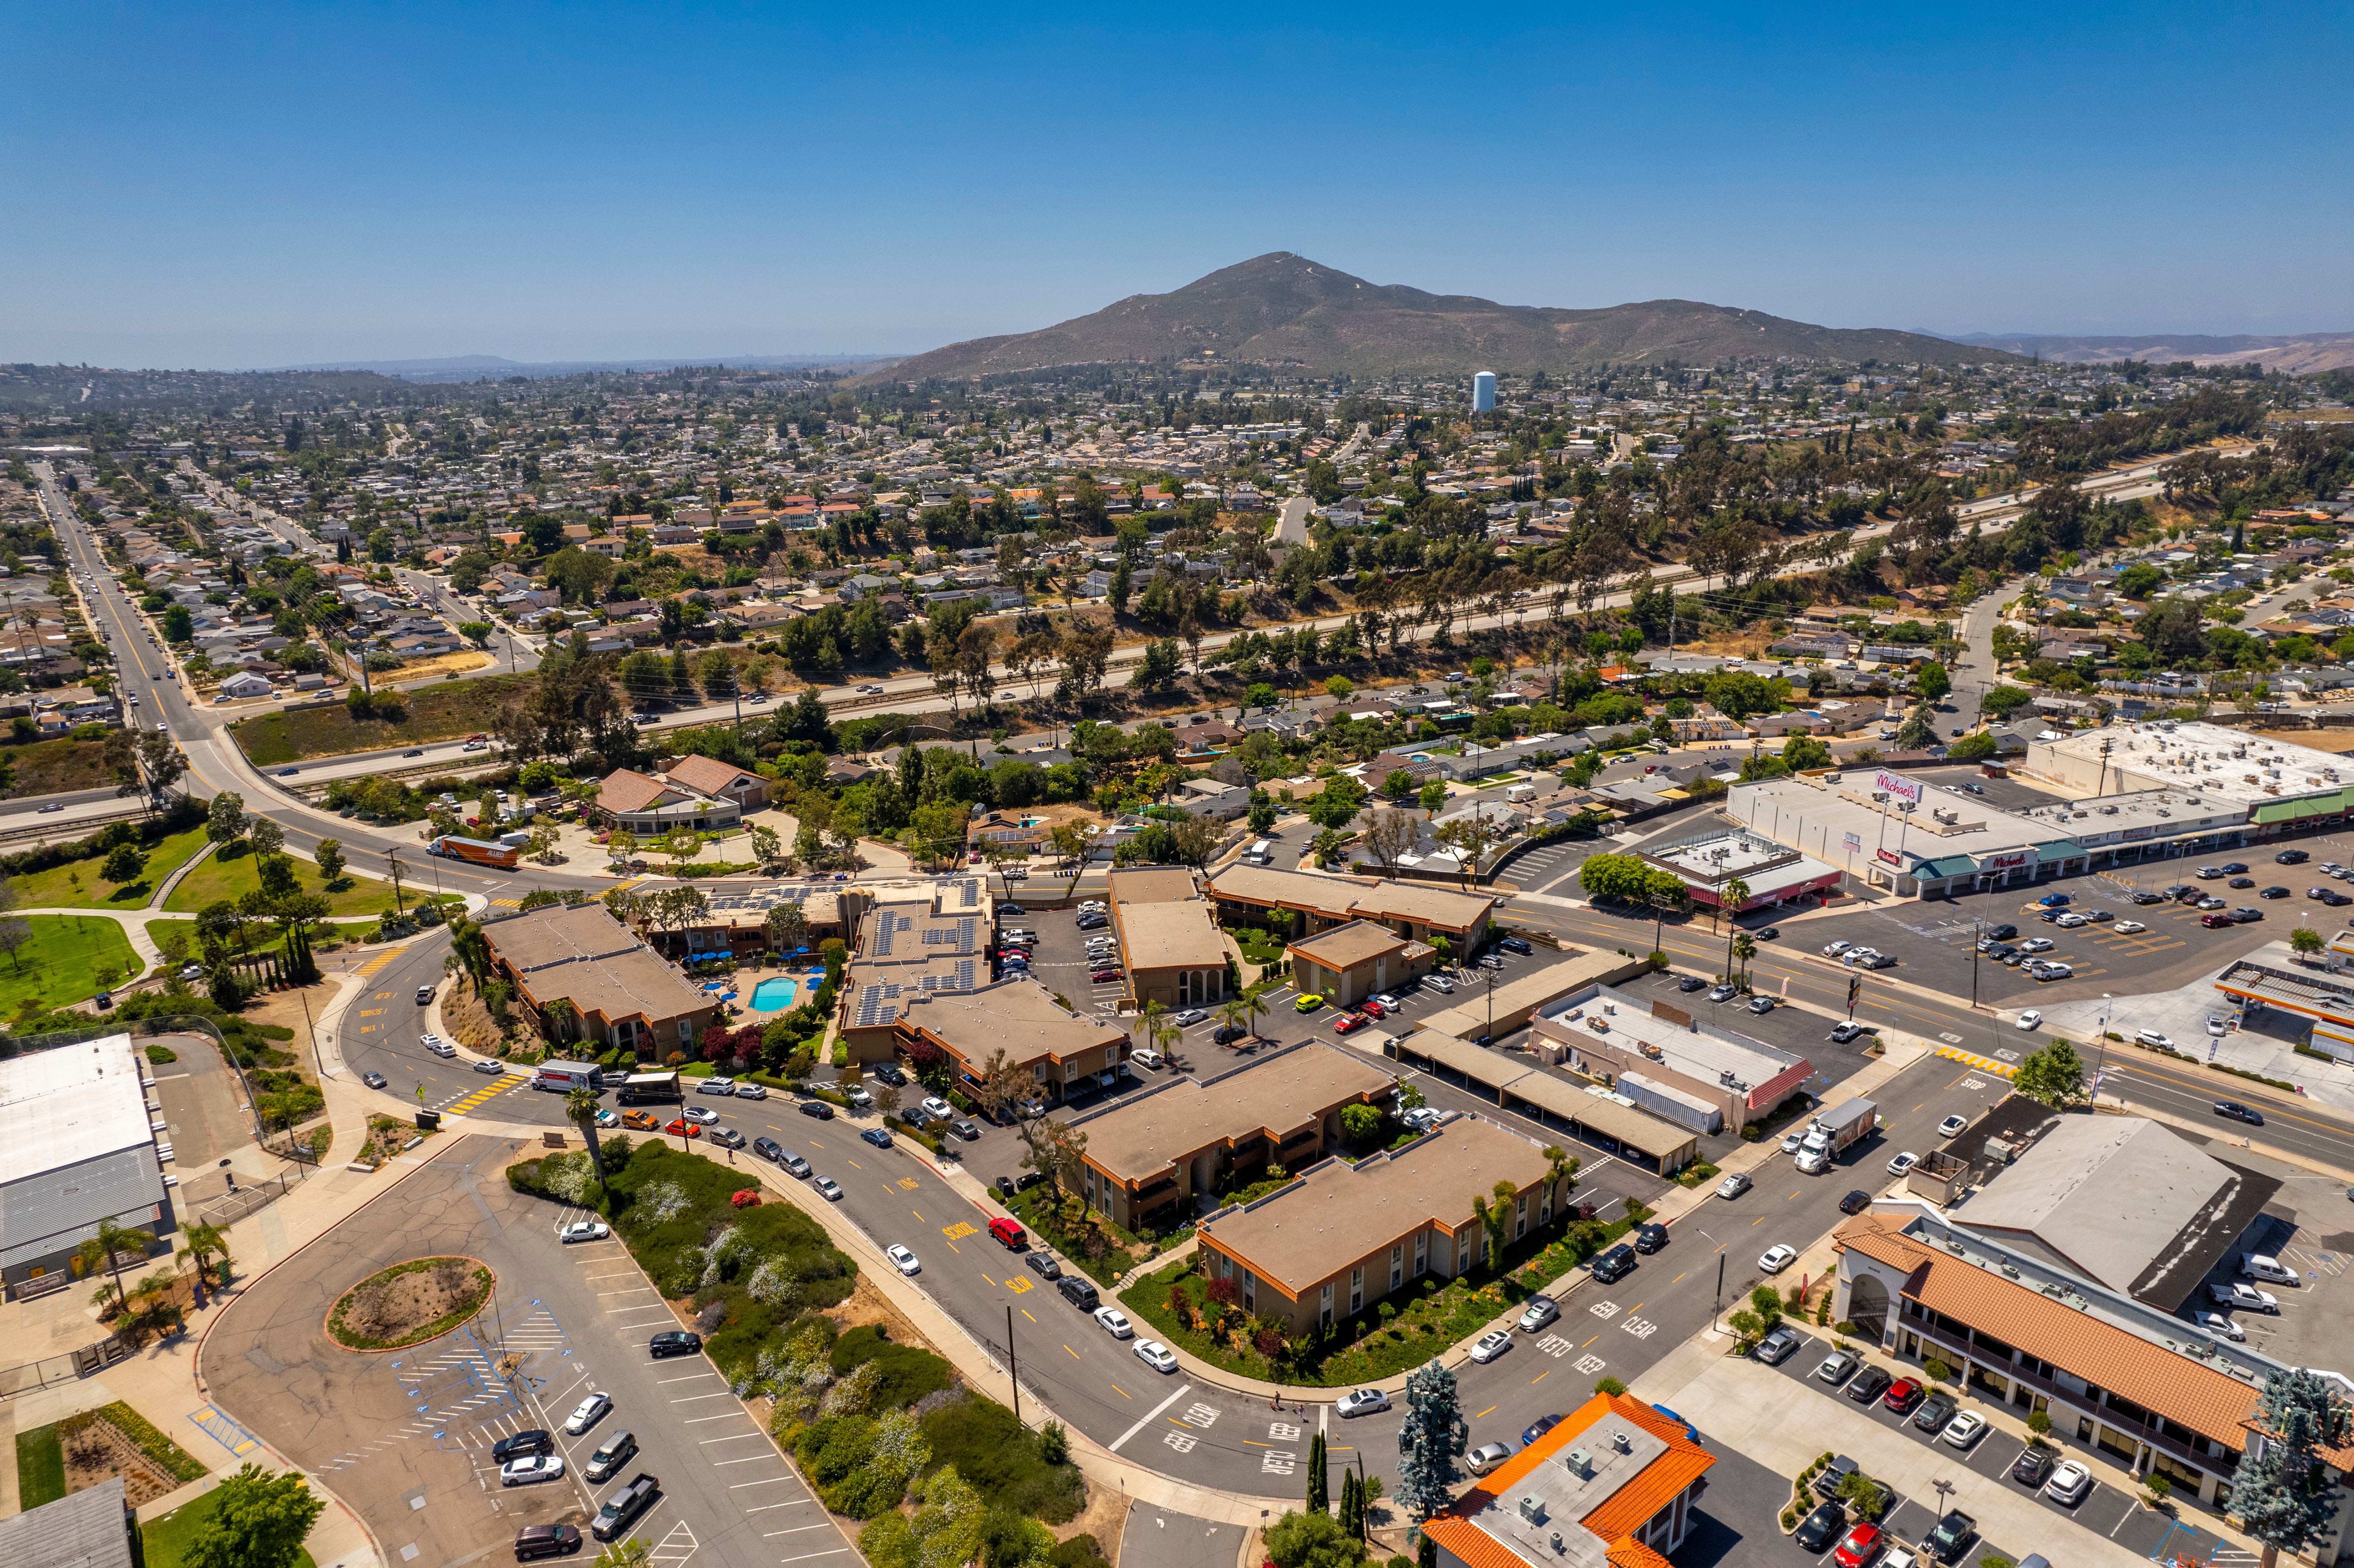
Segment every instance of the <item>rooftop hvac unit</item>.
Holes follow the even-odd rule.
[[[1522,1519],[1532,1525],[1543,1525],[1547,1517],[1546,1506],[1543,1499],[1532,1494],[1526,1494],[1519,1499],[1518,1510]]]
[[[1583,1478],[1589,1478],[1592,1474],[1592,1457],[1588,1452],[1580,1448],[1573,1448],[1564,1455],[1563,1462],[1566,1469]]]
[[[1611,1445],[1617,1452],[1624,1453],[1631,1452],[1631,1438],[1627,1431],[1621,1429],[1613,1431],[1610,1437]]]
[[[2101,814],[2107,815],[2115,815],[2118,813],[2118,807],[2111,805],[2101,808]]]
[[[1553,1550],[1557,1553],[1564,1553],[1565,1551],[1563,1535],[1559,1531],[1553,1531],[1550,1535],[1550,1542]]]

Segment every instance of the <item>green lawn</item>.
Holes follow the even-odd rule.
[[[20,1510],[27,1510],[61,1498],[67,1494],[61,1443],[56,1423],[16,1435]]]
[[[211,1519],[220,1495],[217,1488],[140,1527],[145,1568],[178,1568],[201,1527]],[[293,1568],[316,1568],[313,1557],[306,1550],[299,1552]]]
[[[106,916],[25,916],[31,935],[21,950],[0,963],[0,1012],[53,1009],[68,1005],[137,975],[144,967],[133,952],[121,925]]]
[[[120,885],[107,882],[99,873],[107,857],[98,856],[17,877],[14,883],[20,907],[141,908],[164,879],[199,851],[207,841],[203,829],[196,829],[161,840],[146,855],[146,865],[132,882]]]
[[[173,912],[196,913],[216,901],[234,901],[260,887],[256,857],[243,845],[217,853],[189,874],[174,891],[164,908]],[[394,912],[395,905],[391,884],[345,874],[343,885],[332,891],[323,887],[315,863],[291,856],[299,886],[306,893],[322,894],[329,900],[331,916],[371,916]],[[432,893],[429,872],[419,869],[419,879],[403,883],[403,902],[414,908],[420,883],[427,896]]]

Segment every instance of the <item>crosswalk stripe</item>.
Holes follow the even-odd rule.
[[[1976,1069],[1992,1073],[2008,1078],[2015,1074],[2016,1068],[2000,1062],[1950,1047],[1941,1046],[1935,1050],[1935,1054],[1961,1062]]]

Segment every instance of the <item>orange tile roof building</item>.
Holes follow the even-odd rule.
[[[1628,1394],[1596,1394],[1424,1524],[1442,1568],[1661,1568],[1692,1530],[1706,1474],[1716,1458],[1688,1436],[1685,1426]]]
[[[1833,1233],[1840,1262],[1833,1316],[1854,1323],[1861,1338],[1917,1362],[1935,1358],[1956,1368],[1974,1395],[2050,1415],[2055,1437],[2100,1450],[2137,1474],[2160,1473],[2211,1509],[2225,1502],[2267,1372],[2284,1365],[2251,1347],[2210,1337],[2191,1325],[2018,1248],[1949,1223],[1923,1202],[1883,1200]],[[2354,1449],[2325,1454],[2337,1485],[2354,1468]],[[2338,1542],[2333,1533],[2316,1561],[2335,1562]]]

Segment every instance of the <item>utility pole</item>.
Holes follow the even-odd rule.
[[[1007,1346],[1009,1367],[1009,1380],[1012,1390],[1013,1410],[1018,1427],[1021,1423],[1019,1402],[1018,1362],[1015,1352],[1012,1306],[1009,1302],[1006,1310],[1008,1335]]]

